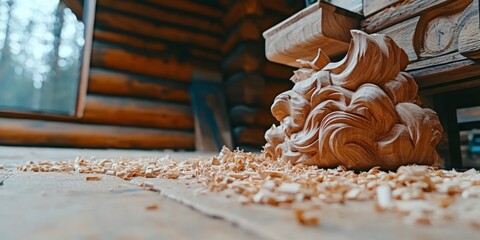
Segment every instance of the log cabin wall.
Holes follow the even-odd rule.
[[[265,42],[262,36],[263,31],[282,21],[304,7],[304,1],[273,0],[233,0],[228,3],[226,13],[222,19],[222,23],[226,31],[221,50],[224,56],[222,68],[227,98],[229,116],[231,125],[234,144],[238,147],[250,150],[259,150],[265,143],[264,134],[267,129],[278,122],[271,116],[270,107],[275,97],[280,93],[292,88],[293,84],[288,80],[293,73],[293,68],[266,61],[264,48]]]
[[[44,118],[28,119],[10,114],[0,117],[0,144],[11,145],[57,146],[70,147],[109,148],[164,149],[194,149],[194,121],[188,89],[194,70],[218,71],[222,57],[219,47],[224,33],[220,20],[223,15],[222,9],[212,1],[197,2],[193,0],[175,1],[153,0],[138,1],[134,0],[97,0],[97,6],[89,83],[84,116],[79,119],[49,119]]]
[[[303,1],[279,0],[183,0],[179,1],[149,0],[140,1],[132,0],[97,0],[90,74],[84,116],[79,119],[18,116],[14,114],[0,114],[0,145],[20,145],[91,148],[179,149],[195,149],[194,118],[189,92],[189,88],[194,72],[222,72],[228,104],[228,110],[235,146],[258,149],[265,143],[263,134],[275,121],[270,112],[270,105],[278,94],[291,88],[292,84],[288,80],[292,74],[292,68],[269,62],[265,59],[263,31],[280,22],[305,6]]]

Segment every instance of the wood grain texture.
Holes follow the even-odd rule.
[[[458,51],[463,55],[473,59],[480,59],[480,29],[479,25],[480,21],[479,12],[479,0],[473,0],[472,6],[471,6],[465,10],[459,20],[459,25],[462,27],[458,34]]]
[[[94,34],[94,39],[98,42],[120,45],[144,51],[163,53],[168,52],[176,54],[180,56],[188,56],[194,58],[216,62],[220,62],[222,55],[219,51],[206,49],[186,44],[161,41],[157,39],[137,36],[126,33],[121,33],[110,30],[96,28]]]
[[[172,55],[164,57],[156,56],[151,56],[105,44],[94,42],[92,53],[92,58],[91,63],[92,67],[100,67],[147,75],[153,77],[164,78],[182,82],[190,82],[192,74],[192,64],[184,61],[179,61],[178,58]]]
[[[169,81],[163,81],[153,78],[120,72],[96,68],[92,68],[90,72],[88,91],[89,94],[96,94],[120,96],[140,98],[155,99],[173,102],[179,102],[186,103],[190,102],[188,90],[186,85],[176,84]]]
[[[216,21],[211,19],[200,17],[190,14],[180,14],[177,12],[173,12],[160,6],[144,4],[146,2],[131,0],[122,0],[121,4],[116,0],[98,0],[98,6],[101,7],[114,10],[133,15],[138,17],[157,21],[194,29],[200,31],[217,35],[223,35],[223,27]]]
[[[467,0],[465,1],[455,1],[440,5],[436,5],[430,8],[425,12],[417,16],[382,30],[378,32],[388,35],[393,38],[398,45],[404,49],[407,53],[411,62],[421,59],[424,60],[428,58],[436,57],[458,51],[462,50],[467,56],[469,52],[475,52],[475,47],[480,48],[475,40],[475,35],[479,36],[480,29],[472,27],[471,22],[478,18],[478,0],[473,1]],[[469,50],[465,49],[472,48]]]
[[[392,7],[383,9],[383,10],[361,21],[361,29],[368,33],[372,33],[377,32],[392,25],[417,16],[431,8],[437,7],[454,2],[451,0],[438,0],[434,1],[428,0],[421,0],[413,1],[403,0],[393,5]],[[464,0],[458,0],[461,1],[466,1]]]
[[[110,28],[118,31],[122,31],[146,37],[156,38],[173,42],[180,42],[215,50],[221,45],[221,41],[217,36],[213,36],[205,33],[192,31],[188,29],[181,28],[173,26],[170,24],[163,24],[143,18],[139,18],[132,16],[103,10],[99,9],[96,13],[95,20],[96,27],[106,28]]]
[[[366,18],[367,17],[385,8],[390,6],[395,3],[402,1],[403,0],[363,0],[363,14]]]
[[[193,112],[190,106],[186,105],[147,100],[141,100],[122,97],[109,97],[89,94],[87,97],[84,115],[80,120],[81,122],[128,126],[173,129],[188,129],[193,130]]]
[[[408,56],[390,37],[381,34],[369,35],[359,30],[352,30],[352,43],[345,58],[338,62],[333,62],[317,70],[326,63],[306,65],[297,71],[292,79],[295,83],[293,89],[283,93],[276,97],[271,109],[274,117],[280,122],[280,127],[273,126],[264,134],[267,141],[265,148],[266,156],[272,159],[282,158],[291,162],[317,166],[325,168],[342,165],[349,169],[363,170],[378,166],[388,169],[395,169],[402,165],[416,164],[439,165],[440,159],[435,148],[441,138],[443,129],[435,112],[418,106],[417,84],[409,74],[403,72],[408,64]]]
[[[346,52],[349,44],[349,30],[357,28],[359,24],[359,20],[351,16],[336,11],[336,7],[323,3],[315,4],[301,11],[263,33],[266,43],[266,57],[271,61],[295,67],[301,66],[295,61],[298,59],[305,59],[310,60],[315,57],[318,49],[320,48],[329,56],[336,56]]]
[[[193,132],[166,130],[148,129],[106,126],[89,125],[74,123],[66,123],[36,120],[12,119],[0,118],[0,143],[6,145],[52,146],[76,147],[91,148],[121,148],[144,149],[160,149],[164,148],[179,149],[194,149],[194,136]]]

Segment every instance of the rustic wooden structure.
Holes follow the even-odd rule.
[[[224,57],[222,64],[222,70],[224,77],[225,90],[228,107],[229,117],[232,127],[232,135],[235,146],[251,149],[260,149],[265,143],[263,134],[275,121],[268,110],[276,95],[291,88],[292,84],[283,80],[292,74],[293,68],[288,67],[266,61],[264,54],[264,47],[265,43],[261,35],[263,31],[302,8],[302,2],[298,1],[290,5],[286,1],[256,0],[237,0],[229,2],[228,10],[221,20],[226,30],[225,38],[221,46]]]
[[[413,76],[419,87],[419,92],[423,105],[432,107],[439,113],[441,122],[446,133],[439,149],[444,160],[444,166],[458,168],[462,166],[459,145],[460,140],[455,109],[461,107],[472,106],[478,103],[473,96],[477,90],[464,90],[480,86],[477,76],[480,65],[476,61],[480,53],[480,46],[479,13],[478,0],[444,1],[412,1],[394,0],[384,1],[364,0],[363,5],[363,11],[359,28],[368,33],[382,33],[392,38],[407,53],[409,62],[405,71]],[[268,45],[274,46],[278,36],[287,36],[290,31],[287,27],[303,22],[313,15],[319,16],[318,12],[327,13],[323,8],[328,9],[332,7],[327,1],[321,1],[310,8],[318,9],[302,17],[296,18],[290,18],[264,33]],[[328,29],[324,30],[327,25],[320,23],[315,23],[323,29],[321,33],[309,35],[310,39],[307,43],[297,39],[290,41],[297,43],[290,49],[302,49],[302,44],[306,45],[305,50],[309,43],[327,38],[331,39],[327,45],[320,46],[323,52],[329,53],[327,49],[339,49],[343,47],[342,36],[334,37],[328,34]],[[267,56],[273,56],[272,60],[292,66],[292,58],[303,58],[311,60],[313,52],[303,57],[293,54],[289,51],[287,47],[267,48]],[[347,15],[342,11],[330,11],[330,18],[343,18]],[[305,34],[311,33],[306,30],[296,30]],[[295,35],[300,39],[309,39],[301,35]],[[344,28],[349,28],[349,24],[345,24]],[[312,28],[308,25],[304,29]],[[341,9],[338,5],[333,7]],[[322,15],[321,20],[326,19]]]

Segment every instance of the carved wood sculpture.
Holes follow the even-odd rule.
[[[408,63],[408,56],[391,38],[381,34],[369,34],[356,30],[351,30],[352,40],[346,57],[339,62],[330,62],[328,57],[319,50],[318,56],[312,61],[299,60],[302,66],[291,79],[295,84],[292,90],[287,91],[277,96],[271,108],[273,116],[282,123],[278,127],[274,125],[264,134],[268,144],[264,146],[266,157],[287,159],[295,164],[299,163],[324,167],[335,167],[341,164],[349,169],[363,170],[378,166],[388,169],[393,169],[405,164],[419,164],[438,165],[440,160],[435,148],[441,137],[443,130],[435,112],[418,106],[417,85],[413,78],[404,71]]]

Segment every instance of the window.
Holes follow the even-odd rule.
[[[0,0],[0,111],[5,112],[35,113],[72,116],[81,115],[83,95],[85,95],[93,24],[94,6],[95,1],[86,1],[83,7],[81,0]],[[88,13],[83,16],[82,12]]]

